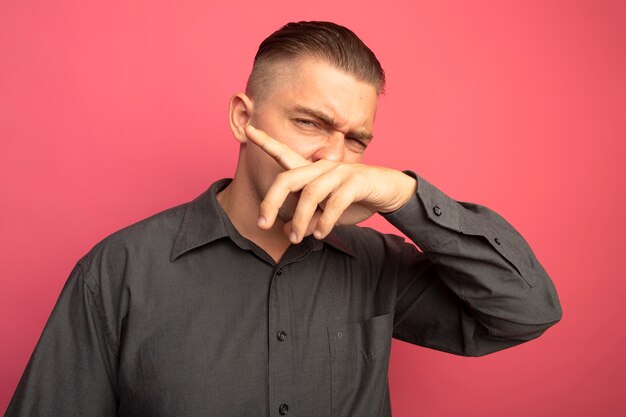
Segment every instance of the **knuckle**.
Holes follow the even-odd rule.
[[[338,164],[337,162],[327,159],[323,158],[319,160],[314,163],[321,166],[327,166],[332,167]]]
[[[345,175],[348,179],[349,180],[353,180],[361,178],[363,175],[361,171],[357,169],[355,169],[354,164],[345,164],[340,167],[337,168],[341,170],[341,171],[343,175]]]
[[[352,167],[352,164],[344,163],[336,163],[334,169],[336,172],[344,174],[343,173],[349,172]]]
[[[339,192],[334,194],[329,198],[327,202],[327,206],[333,211],[341,210],[345,207],[350,204],[350,199],[348,195],[343,193]]]
[[[281,186],[284,186],[289,184],[289,176],[287,171],[282,171],[276,175],[275,182],[277,184]]]
[[[315,200],[319,192],[319,186],[318,186],[314,184],[310,184],[301,190],[301,198],[302,198],[306,200]]]

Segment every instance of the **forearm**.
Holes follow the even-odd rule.
[[[474,318],[487,329],[490,337],[529,340],[538,336],[561,318],[561,308],[553,283],[522,236],[505,220],[492,210],[480,205],[455,201],[421,177],[416,177],[418,184],[416,195],[399,209],[382,215],[415,243],[432,262],[438,277],[467,307]]]

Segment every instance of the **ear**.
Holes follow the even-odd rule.
[[[247,143],[247,137],[245,133],[245,128],[251,119],[253,112],[253,101],[244,93],[236,93],[231,97],[229,105],[229,124],[234,137],[241,143]]]

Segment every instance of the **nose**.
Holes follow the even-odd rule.
[[[345,152],[344,140],[343,133],[339,132],[335,132],[328,134],[326,140],[322,146],[317,150],[313,156],[313,162],[323,159],[339,162],[343,161]]]

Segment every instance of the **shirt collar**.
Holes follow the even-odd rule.
[[[173,262],[180,256],[191,250],[224,237],[229,237],[242,248],[247,249],[246,239],[238,233],[230,221],[227,215],[217,200],[216,196],[218,192],[225,188],[233,179],[225,178],[215,182],[205,191],[187,204],[184,216],[173,245],[169,261]],[[333,231],[321,241],[309,236],[303,239],[303,243],[308,245],[313,250],[318,250],[322,248],[323,242],[342,252],[354,257],[354,253],[343,237]]]

